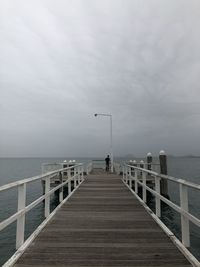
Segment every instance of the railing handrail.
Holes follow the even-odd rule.
[[[73,166],[68,167],[59,169],[54,171],[48,172],[44,174],[34,176],[27,178],[26,178],[13,182],[0,186],[0,192],[3,191],[10,189],[14,187],[16,187],[23,184],[35,181],[40,180],[49,176],[56,174],[60,172],[64,172],[63,171],[75,168],[78,166],[82,166],[85,164],[81,163],[79,163]]]
[[[136,169],[147,173],[152,175],[153,176],[154,176],[165,179],[171,181],[175,182],[179,184],[182,184],[195,189],[200,190],[200,185],[186,180],[185,179],[177,178],[172,176],[160,174],[154,171],[153,171],[143,168],[131,165],[126,164],[124,164],[128,167]]]
[[[198,227],[200,227],[200,218],[192,214],[189,210],[188,188],[192,188],[200,191],[200,185],[180,179],[166,175],[160,174],[156,172],[132,165],[124,164],[123,167],[123,176],[122,180],[131,191],[140,201],[146,208],[147,196],[147,190],[155,197],[155,214],[152,210],[149,212],[152,216],[166,232],[171,232],[171,234],[175,239],[175,235],[169,230],[167,226],[162,223],[159,219],[161,217],[161,213],[162,209],[161,202],[162,201],[170,207],[179,213],[181,217],[181,223],[182,245],[179,241],[175,240],[174,244],[179,244],[178,247],[189,260],[193,266],[200,266],[200,262],[185,248],[190,246],[190,226],[189,222],[191,222]],[[179,190],[180,204],[176,204],[175,202],[171,201],[167,195],[163,195],[161,189],[162,189],[161,185],[163,179],[170,181],[175,182],[179,185]],[[147,183],[148,173],[154,180],[150,179],[155,182],[154,188],[149,187]],[[142,196],[138,195],[139,190],[138,189],[139,184],[142,188]],[[142,175],[139,178],[138,174]],[[134,181],[134,187],[132,186]]]
[[[162,201],[179,213],[181,216],[181,222],[182,244],[186,247],[190,247],[190,227],[189,222],[193,222],[192,223],[200,228],[200,218],[192,214],[189,210],[188,188],[192,188],[200,191],[200,185],[187,181],[183,179],[180,179],[166,175],[160,174],[156,172],[132,165],[124,164],[123,167],[123,181],[129,188],[143,203],[147,203],[147,190],[155,197],[155,215],[157,218],[161,217],[161,201]],[[161,187],[163,179],[170,181],[175,182],[179,185],[180,204],[176,204],[176,203],[170,200],[168,196],[162,193],[162,187]],[[152,189],[149,185],[148,187],[147,180],[149,174],[154,180],[155,185]],[[139,184],[142,188],[142,196],[138,196],[138,188]],[[134,191],[132,185],[132,184],[134,181]],[[140,179],[138,174],[141,174]]]
[[[0,187],[0,192],[13,188],[17,187],[18,191],[18,208],[16,212],[7,218],[0,222],[0,231],[1,231],[8,226],[17,220],[16,235],[16,249],[19,249],[13,256],[9,261],[14,262],[23,252],[21,248],[24,244],[25,224],[25,214],[31,210],[40,203],[45,200],[44,212],[47,222],[51,215],[50,208],[50,197],[55,191],[59,190],[59,201],[61,206],[70,196],[83,181],[84,179],[84,165],[86,165],[87,175],[92,169],[91,161],[90,163],[79,163],[69,167],[63,168],[43,174],[20,180],[4,185]],[[39,180],[44,181],[45,189],[44,195],[39,197],[30,203],[26,205],[26,187],[27,183]],[[59,175],[59,184],[52,189],[50,188],[51,179],[57,175]],[[64,198],[63,195],[63,187],[68,184],[68,196]],[[40,225],[32,234],[30,240],[35,237],[35,232],[40,231]],[[63,179],[64,172],[68,171],[67,172],[67,178]],[[72,180],[74,183],[74,188],[72,192],[71,184]],[[10,263],[6,263],[2,266],[11,266]]]

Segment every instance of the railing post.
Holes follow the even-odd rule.
[[[144,185],[142,191],[143,189],[143,200],[146,204],[146,202],[147,196],[146,198],[147,194],[147,191],[145,187],[144,186],[146,186],[146,178],[147,174],[144,170],[142,173],[142,179],[143,185]]]
[[[131,190],[132,188],[132,167],[129,167],[129,184]]]
[[[63,188],[62,186],[59,190],[59,202],[61,203],[63,200]],[[61,185],[63,182],[63,173],[61,172],[59,172],[59,179]]]
[[[16,240],[16,249],[20,249],[18,248],[24,243],[24,239],[25,223],[25,214],[22,214],[17,220]],[[25,208],[26,202],[26,184],[23,184],[18,186],[18,211],[23,210]]]
[[[71,170],[69,169],[67,170],[68,176],[67,174],[69,182],[68,183],[68,196],[71,192],[71,179],[70,181],[71,177]]]
[[[134,176],[135,180],[135,193],[138,194],[138,172],[136,168],[135,170],[135,178]]]
[[[182,242],[185,247],[190,247],[190,235],[189,222],[188,218],[186,218],[182,213],[181,216],[181,220],[182,238]],[[188,195],[187,186],[183,185],[185,184],[180,184],[180,205],[182,209],[183,210],[187,212],[188,212]]]
[[[74,170],[74,180],[73,178],[74,182],[74,190],[76,188],[77,184],[77,179],[78,181],[76,174],[77,176],[76,169],[75,167]]]
[[[50,178],[48,175],[45,179],[45,196],[46,194],[45,201],[45,217],[47,218],[49,216],[50,212],[50,196],[47,196],[47,194],[50,190]]]
[[[81,169],[81,181],[83,181],[84,177],[84,166],[82,164]]]
[[[125,165],[125,169],[126,179],[126,183],[128,183],[128,169],[127,165]]]
[[[81,166],[78,166],[77,168],[78,178],[77,176],[77,180],[78,186],[81,180]]]
[[[122,168],[123,176],[123,181],[125,181],[125,169],[124,164]]]
[[[131,167],[129,167],[129,173],[128,171],[129,175],[129,186],[131,190],[132,188],[132,178],[131,171]]]
[[[156,194],[155,199],[156,209],[156,213],[157,217],[161,217],[161,203],[160,199]],[[160,178],[155,176],[155,189],[156,193],[160,195]]]

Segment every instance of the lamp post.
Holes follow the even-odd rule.
[[[99,116],[103,116],[110,117],[110,150],[111,166],[111,173],[113,173],[113,156],[112,141],[112,115],[110,114],[99,113],[95,113],[94,115],[95,117]]]

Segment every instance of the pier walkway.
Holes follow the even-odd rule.
[[[102,266],[106,267],[129,266],[140,267],[138,266],[177,267],[187,267],[192,266],[175,246],[170,239],[162,230],[123,183],[119,176],[99,172],[88,175],[86,179],[66,203],[61,208],[36,238],[25,252],[14,265],[16,267],[43,267],[64,266],[68,267],[89,266],[95,267]]]

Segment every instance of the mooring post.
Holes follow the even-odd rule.
[[[147,170],[152,170],[152,162],[153,160],[152,153],[148,152],[150,153],[147,153]]]
[[[142,168],[143,170],[144,166],[144,161],[142,159],[140,162],[140,168]],[[142,170],[140,173],[141,177],[142,175]]]
[[[166,154],[164,150],[161,150],[159,154],[160,168],[160,173],[164,175],[167,175],[167,158]],[[168,193],[168,183],[166,179],[161,179],[161,194],[166,197],[169,198]]]

